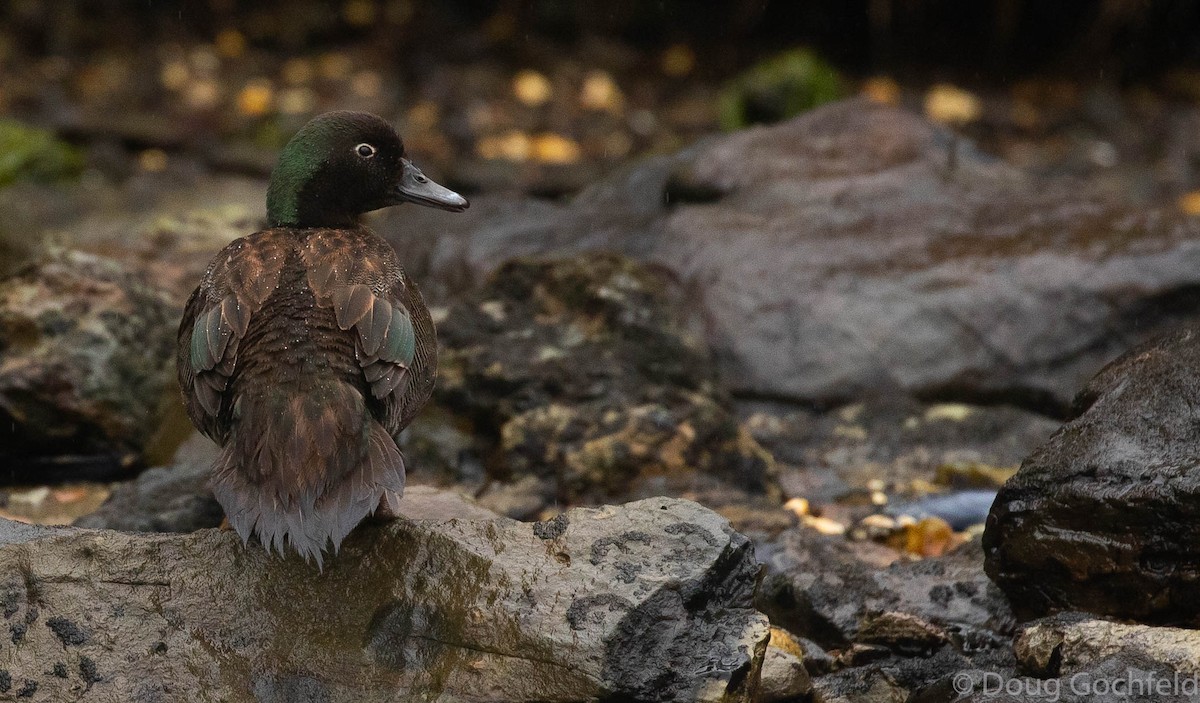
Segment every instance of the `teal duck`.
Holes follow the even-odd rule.
[[[320,565],[329,546],[336,550],[354,526],[378,509],[395,512],[405,485],[405,466],[395,438],[430,397],[437,366],[435,329],[416,284],[406,275],[393,248],[358,221],[362,213],[408,202],[458,212],[468,208],[467,199],[429,180],[406,156],[402,140],[385,120],[367,113],[333,112],[310,121],[287,143],[271,176],[267,199],[269,228],[234,241],[217,254],[187,304],[178,335],[178,376],[189,416],[199,430],[222,446],[210,483],[230,525],[245,542],[255,534],[263,545],[282,554],[286,545]]]

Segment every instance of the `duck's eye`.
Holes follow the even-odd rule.
[[[358,156],[364,159],[368,159],[374,157],[378,150],[372,145],[367,143],[363,143],[355,146],[355,151]]]

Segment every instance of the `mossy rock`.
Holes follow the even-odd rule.
[[[719,116],[721,127],[728,132],[755,124],[777,122],[846,96],[845,81],[835,68],[809,49],[794,49],[779,54],[758,63],[730,82],[721,93],[719,100]]]
[[[83,156],[78,149],[59,139],[51,132],[31,127],[12,119],[0,119],[0,187],[5,187],[21,181],[31,181],[45,183],[74,179],[81,173],[84,166]]]

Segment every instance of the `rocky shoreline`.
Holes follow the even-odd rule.
[[[1199,222],[1173,209],[1126,208],[1080,182],[1036,179],[905,111],[854,99],[646,160],[597,182],[569,202],[483,196],[460,218],[406,209],[372,218],[433,302],[445,362],[435,401],[401,439],[412,471],[403,520],[364,526],[322,573],[215,529],[222,518],[204,483],[213,446],[193,435],[174,401],[169,342],[188,287],[221,244],[255,228],[263,184],[242,178],[195,189],[169,181],[139,203],[78,196],[79,218],[58,225],[60,246],[0,281],[0,450],[13,475],[57,482],[63,454],[105,463],[101,480],[122,479],[105,505],[67,529],[0,522],[5,626],[0,700],[171,701],[192,690],[227,701],[494,700],[918,701],[1035,700],[1056,685],[1061,700],[1196,700],[1178,686],[1163,697],[1070,688],[1136,671],[1174,682],[1198,675],[1193,462]]]

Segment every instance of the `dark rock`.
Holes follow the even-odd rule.
[[[1061,411],[1084,380],[1124,348],[1194,314],[1200,274],[1200,224],[1171,209],[1131,211],[1077,181],[1044,182],[990,157],[915,114],[858,99],[824,106],[786,123],[716,138],[669,157],[654,158],[602,181],[565,206],[479,197],[465,214],[451,220],[429,212],[394,213],[380,225],[404,252],[416,279],[447,292],[463,290],[511,257],[610,249],[677,272],[704,317],[706,337],[724,376],[738,393],[803,401],[841,401],[895,388],[926,398],[983,399]]]
[[[199,529],[215,527],[221,523],[223,512],[208,488],[209,473],[218,451],[214,442],[195,433],[180,448],[172,466],[151,468],[141,473],[135,480],[116,485],[110,498],[99,510],[76,521],[78,527],[136,532],[191,532]]]
[[[679,494],[713,478],[760,492],[773,489],[773,460],[737,423],[717,383],[715,369],[702,344],[687,332],[685,294],[668,276],[619,256],[595,254],[554,261],[515,260],[501,267],[483,288],[452,309],[438,331],[446,350],[440,363],[439,395],[445,405],[496,433],[498,459],[492,473],[502,480],[533,476],[544,486],[534,493],[568,504],[664,494]]]
[[[58,252],[0,282],[0,447],[0,456],[13,478],[32,480],[67,477],[92,467],[110,465],[117,474],[153,440],[158,424],[154,420],[174,389],[172,351],[177,322],[165,297],[111,261],[78,252]],[[79,454],[85,460],[56,464],[44,459]]]
[[[96,700],[163,700],[169,691],[207,699],[391,701],[408,696],[435,696],[457,700],[565,701],[569,700],[750,701],[757,689],[769,632],[767,620],[751,606],[759,568],[749,543],[717,515],[691,502],[660,498],[617,507],[569,510],[553,529],[501,519],[400,520],[360,527],[322,574],[296,558],[274,558],[257,545],[243,547],[232,533],[206,529],[189,535],[143,535],[62,528],[47,530],[0,547],[0,593],[11,593],[21,610],[36,601],[51,622],[103,634],[65,648],[53,627],[31,628],[25,641],[7,651],[6,666],[14,680],[41,679],[36,700],[73,700],[85,684]],[[41,677],[47,661],[64,661],[80,678]]]
[[[65,647],[82,645],[88,643],[92,636],[74,622],[64,617],[51,617],[46,622],[46,626],[55,634]]]
[[[960,657],[962,665],[973,661],[998,665],[1012,658],[1007,646],[1014,622],[1002,594],[987,580],[982,567],[982,555],[978,541],[970,542],[943,557],[897,562],[882,568],[856,557],[845,538],[825,537],[805,528],[787,531],[776,544],[763,548],[767,571],[757,602],[773,623],[828,648],[845,649],[855,644],[879,647],[883,653],[922,658],[945,648]]]
[[[1080,394],[1077,416],[1034,453],[997,495],[984,536],[988,574],[1007,593],[1019,617],[1026,619],[1061,610],[1077,610],[1156,623],[1200,624],[1200,502],[1200,474],[1196,470],[1200,437],[1193,403],[1200,390],[1200,334],[1188,329],[1134,349],[1102,370]]]
[[[456,415],[432,402],[423,409],[401,435],[400,445],[405,458],[409,482],[447,487],[468,488],[473,492],[479,490],[486,481],[483,458],[488,449],[487,443],[466,418]]]

